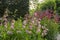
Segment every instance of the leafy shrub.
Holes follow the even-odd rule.
[[[47,20],[49,19],[45,18],[41,21],[41,24],[45,26],[49,29],[48,33],[47,37],[46,35],[47,40],[55,40],[56,36],[58,32],[58,29],[59,25],[52,20]]]
[[[27,14],[27,15],[25,15],[25,17],[23,21],[21,19],[18,19],[18,21],[11,20],[11,23],[8,22],[4,22],[5,23],[4,26],[2,25],[0,27],[2,29],[0,30],[1,34],[0,34],[1,35],[0,38],[1,40],[8,40],[9,39],[9,40],[47,40],[45,37],[47,35],[48,29],[45,26],[43,26],[40,24],[40,19],[34,16],[31,16]],[[6,23],[7,23],[7,26]],[[2,30],[2,31],[1,30]]]
[[[0,37],[1,40],[8,40],[9,39],[9,40],[54,40],[58,31],[58,24],[57,23],[55,23],[55,21],[53,19],[48,19],[45,17],[41,19],[41,18],[40,18],[41,16],[39,17],[39,14],[38,13],[34,13],[34,15],[32,16],[28,14],[25,15],[24,20],[21,19],[18,19],[18,21],[15,21],[15,20],[11,20],[11,22],[7,22],[7,20],[5,19],[6,22],[5,22],[4,26],[3,25],[0,26],[0,29],[1,29],[0,32],[2,33],[0,34],[1,36]],[[6,25],[6,23],[8,24]],[[6,26],[7,26],[7,27]],[[2,30],[2,31],[1,30]]]
[[[55,0],[54,1],[52,0],[44,0],[46,1],[40,4],[38,4],[37,9],[38,10],[44,10],[48,9],[55,10],[54,8],[55,6],[55,2],[56,4]]]

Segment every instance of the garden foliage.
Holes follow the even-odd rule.
[[[28,9],[29,4],[28,6],[29,2],[28,0],[17,0],[19,1],[15,0],[8,0],[10,1],[6,0],[7,1],[2,0],[1,1],[0,6],[1,4],[0,9],[0,15],[1,13],[0,17],[2,17],[0,20],[0,40],[56,40],[57,34],[58,32],[59,34],[59,30],[60,26],[59,28],[60,25],[57,23],[60,23],[59,9],[59,4],[60,4],[58,0],[57,1],[53,0],[54,1],[50,0],[51,1],[48,0],[47,2],[47,0],[43,3],[42,4],[38,4],[37,9],[35,10],[33,10],[29,13],[32,13],[32,15],[28,14],[29,9],[28,11],[29,7]],[[14,20],[14,19],[18,19],[19,20]],[[23,17],[24,15],[24,18],[21,18]],[[21,15],[22,17],[20,17]]]

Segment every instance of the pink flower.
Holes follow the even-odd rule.
[[[34,16],[37,17],[38,15],[37,11],[36,13],[35,11]]]
[[[43,30],[43,33],[47,33],[47,30]]]
[[[29,28],[32,30],[32,26],[30,24]]]
[[[47,30],[43,30],[42,35],[42,37],[46,36],[48,31]]]
[[[35,23],[33,19],[32,21],[33,25]]]
[[[40,32],[40,28],[38,28],[36,32],[36,33]]]
[[[43,19],[45,16],[45,14],[43,13],[41,14],[40,15],[40,19]]]
[[[53,15],[53,11],[51,10],[46,10],[45,14],[46,12],[46,17],[49,19],[51,19]]]
[[[55,16],[54,18],[56,22],[60,22],[60,16],[59,15],[55,15]]]
[[[14,29],[14,23],[11,23],[11,28]]]
[[[40,17],[38,20],[41,21]]]
[[[53,18],[52,17],[52,14],[48,14],[47,17],[49,19]]]
[[[11,28],[14,29],[14,25],[11,25]]]
[[[11,28],[14,29],[14,26],[15,20],[12,20],[11,23]]]

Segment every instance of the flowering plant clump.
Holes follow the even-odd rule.
[[[53,38],[54,34],[58,31],[56,31],[58,26],[57,27],[57,23],[54,22],[46,19],[45,18],[46,15],[44,14],[44,17],[42,13],[44,13],[46,12],[41,12],[41,14],[40,16],[40,12],[36,12],[32,15],[26,14],[23,21],[21,18],[16,21],[13,19],[9,22],[5,16],[3,20],[2,18],[3,22],[1,22],[0,28],[0,32],[1,32],[0,35],[1,38],[0,39],[3,40],[9,40],[7,39],[12,40],[48,40],[48,37],[50,40],[52,36],[52,40],[53,40]],[[6,25],[6,26],[5,27],[5,25]],[[2,30],[3,31],[1,31],[1,30]]]
[[[48,31],[48,30],[44,25],[43,27],[40,23],[41,19],[37,16],[39,15],[35,13],[33,16],[31,16],[28,14],[26,14],[23,22],[23,27],[26,31],[26,32],[30,34],[34,34],[34,33],[38,35],[39,33],[39,36],[44,37],[47,35]]]
[[[51,19],[53,16],[54,18],[54,15],[53,10],[47,9],[43,11],[38,11],[33,14],[36,16],[37,18],[37,16],[41,19],[45,18],[43,17],[48,17],[46,18]]]
[[[45,18],[45,17],[50,20],[51,19],[53,19],[56,23],[60,23],[60,16],[58,14],[54,14],[54,11],[49,9],[47,9],[43,11],[38,11],[34,13],[35,16],[41,19]]]

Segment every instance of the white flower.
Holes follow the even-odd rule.
[[[39,23],[38,28],[41,28],[41,24],[40,25]]]
[[[31,0],[29,2],[29,6],[30,10],[35,9],[36,9],[37,6],[35,1]]]
[[[23,23],[23,25],[26,25],[27,24],[27,20],[24,20]]]
[[[42,26],[42,29],[46,29],[46,27],[44,26]]]
[[[8,36],[9,35],[13,34],[13,32],[11,31],[7,31]]]
[[[24,25],[21,27],[25,28],[27,26]]]
[[[38,0],[38,3],[43,3],[45,1],[43,0]]]
[[[7,25],[4,25],[5,28],[7,28]]]

